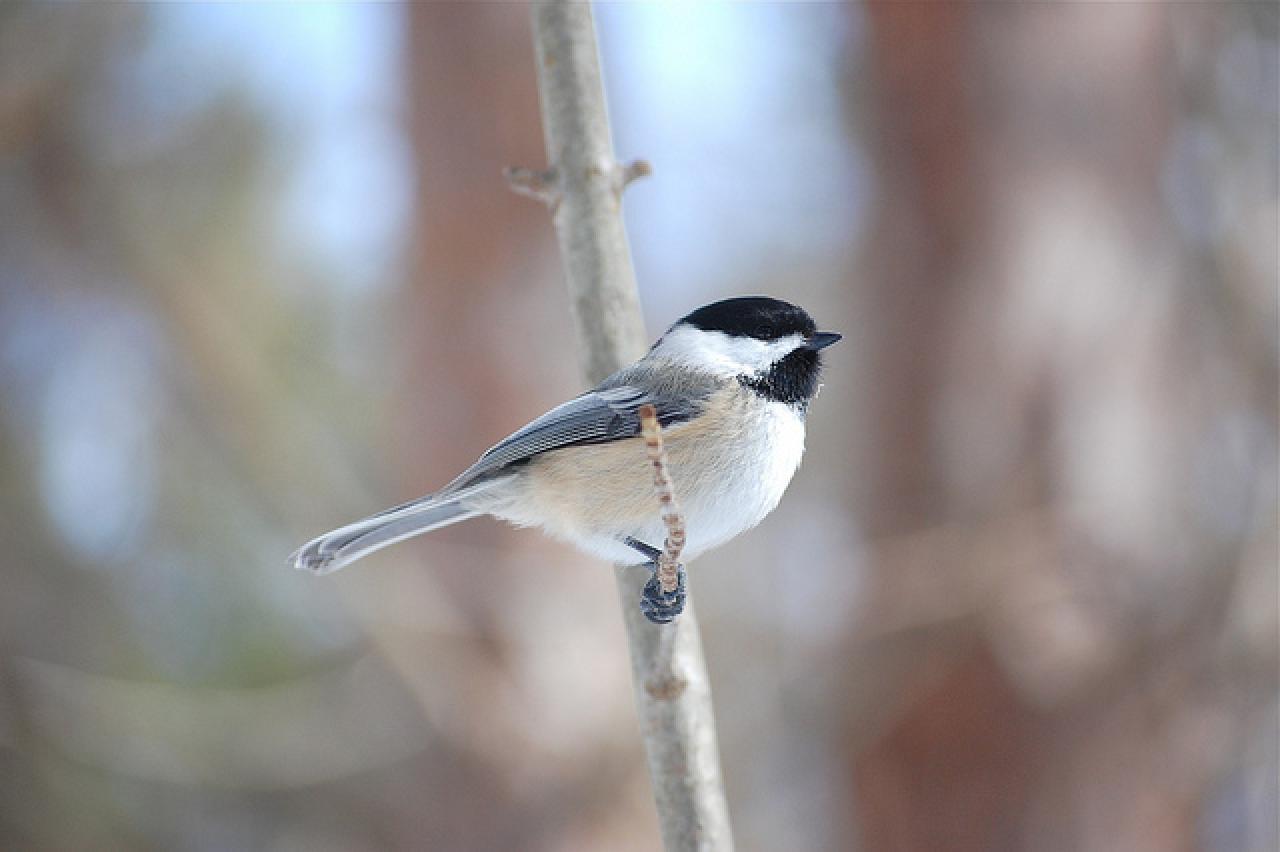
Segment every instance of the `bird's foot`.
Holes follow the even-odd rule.
[[[683,564],[677,565],[677,588],[669,593],[663,591],[658,570],[662,551],[657,548],[631,537],[627,537],[622,541],[650,561],[648,565],[651,575],[644,587],[640,601],[640,610],[654,624],[668,624],[683,612],[687,595],[686,572]]]
[[[682,564],[677,566],[677,586],[671,593],[663,591],[656,561],[650,565],[652,574],[644,586],[640,601],[641,612],[654,624],[668,624],[683,612],[687,595],[686,572]]]

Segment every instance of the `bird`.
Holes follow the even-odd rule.
[[[839,333],[821,331],[804,308],[768,296],[741,296],[704,305],[675,322],[638,361],[607,377],[595,387],[545,413],[484,452],[475,463],[437,491],[321,535],[299,548],[289,559],[296,569],[327,575],[395,542],[484,514],[524,527],[535,527],[592,555],[617,563],[635,564],[637,553],[654,573],[642,592],[641,609],[653,623],[669,623],[685,608],[686,574],[681,564],[676,591],[663,591],[655,572],[665,532],[641,433],[640,407],[651,404],[656,411],[688,534],[682,556],[690,560],[755,526],[777,506],[803,458],[807,410],[820,389],[823,350],[842,339]]]

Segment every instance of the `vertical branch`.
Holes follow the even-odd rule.
[[[544,134],[555,196],[554,218],[577,327],[583,368],[589,381],[594,383],[645,353],[647,342],[628,244],[621,218],[621,191],[625,176],[615,157],[604,97],[590,6],[586,3],[554,2],[535,3],[532,13]]]
[[[520,190],[549,202],[564,262],[585,377],[594,383],[645,353],[647,343],[627,240],[621,217],[621,193],[627,182],[649,172],[644,162],[622,167],[615,159],[603,92],[591,7],[587,3],[552,0],[533,5],[532,15],[544,129],[550,168],[541,174],[520,170],[508,174]],[[668,850],[731,850],[732,841],[721,776],[709,685],[692,600],[676,622],[661,627],[647,621],[636,604],[648,570],[635,566],[616,569],[631,657],[635,694],[664,844]]]

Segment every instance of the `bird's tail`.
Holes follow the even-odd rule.
[[[309,542],[291,555],[290,562],[295,569],[321,574],[331,573],[373,552],[397,542],[484,513],[464,502],[470,492],[429,495],[329,532]]]

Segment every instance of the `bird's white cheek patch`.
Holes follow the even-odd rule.
[[[727,376],[738,375],[751,375],[762,372],[805,342],[799,333],[772,342],[749,337],[730,336],[720,332],[707,332],[692,327],[682,326],[669,331],[656,346],[655,353],[666,359],[697,369],[719,372]]]

